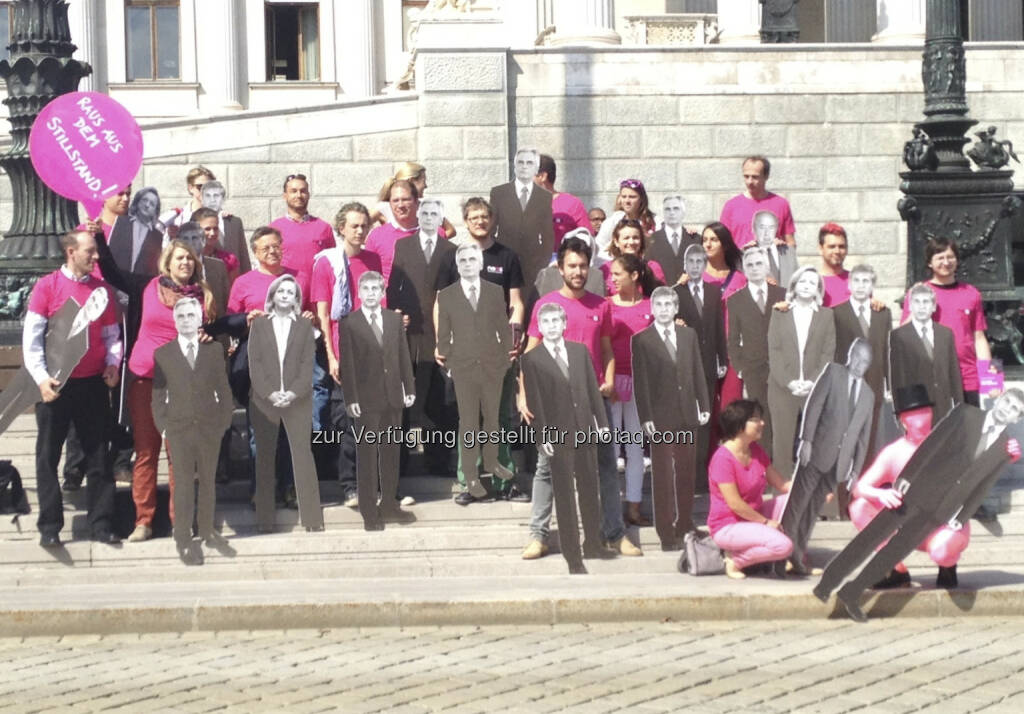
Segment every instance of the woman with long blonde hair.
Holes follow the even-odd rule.
[[[393,220],[393,216],[388,201],[393,184],[398,181],[408,181],[414,185],[418,193],[418,197],[422,199],[427,186],[426,166],[413,162],[405,162],[398,169],[384,184],[378,194],[378,205],[370,211],[371,224],[384,224]],[[450,239],[456,235],[456,229],[446,217],[438,234],[442,237]]]

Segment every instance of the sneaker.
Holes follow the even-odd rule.
[[[143,524],[138,524],[133,531],[127,538],[127,542],[142,542],[152,538],[152,529],[150,526]]]
[[[548,553],[549,549],[547,545],[541,541],[535,539],[530,541],[523,551],[521,557],[525,560],[531,560],[538,559],[544,556]]]
[[[608,542],[608,549],[614,553],[620,554],[624,556],[633,557],[643,556],[643,551],[625,536],[615,541]]]
[[[356,491],[349,491],[345,493],[343,504],[345,507],[352,508],[358,508],[358,497]]]
[[[77,473],[69,473],[65,474],[62,483],[62,490],[66,492],[71,492],[80,490],[82,484],[83,478],[82,474],[75,472]]]
[[[461,506],[467,506],[479,500],[473,496],[467,491],[462,491],[454,497],[454,503]]]
[[[519,489],[517,485],[513,484],[504,492],[500,496],[500,498],[511,502],[528,503],[531,501],[530,495],[525,493]]]
[[[401,498],[399,502],[399,506],[409,506],[416,505],[416,501],[414,497],[408,495]]]

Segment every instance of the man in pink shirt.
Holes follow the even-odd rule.
[[[555,240],[554,249],[556,250],[565,234],[577,228],[590,228],[590,223],[585,206],[580,199],[570,193],[558,192],[554,188],[557,172],[556,163],[550,155],[540,154],[538,170],[533,181],[553,194],[552,203],[552,214]]]
[[[366,248],[380,256],[385,283],[389,283],[395,251],[395,246],[398,240],[416,234],[418,230],[419,191],[411,181],[396,180],[391,185],[386,198],[393,214],[393,220],[373,229],[366,240]]]
[[[838,224],[830,222],[825,224],[820,228],[818,238],[821,260],[820,273],[824,280],[825,292],[823,306],[832,307],[848,300],[850,296],[850,291],[848,283],[849,273],[843,266],[848,250],[848,243],[847,234],[844,228]]]
[[[272,222],[270,226],[278,230],[282,238],[282,265],[294,271],[303,296],[303,311],[313,310],[309,289],[315,256],[322,250],[335,247],[334,233],[330,225],[324,221],[311,215],[307,210],[310,197],[309,185],[305,176],[300,174],[286,176],[283,195],[287,206],[286,214]]]
[[[766,210],[772,212],[778,219],[778,242],[795,248],[795,226],[788,201],[784,198],[766,190],[766,183],[770,173],[770,162],[765,156],[750,156],[744,160],[742,167],[745,191],[727,201],[723,208],[720,219],[729,229],[737,246],[742,248],[755,239],[752,229],[752,220],[755,213]]]

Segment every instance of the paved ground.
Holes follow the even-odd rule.
[[[0,639],[0,712],[182,711],[383,712],[587,712],[784,712],[1020,712],[1024,706],[1024,618],[929,619],[854,624],[844,621],[770,622],[648,623],[514,627],[313,630],[13,638]]]

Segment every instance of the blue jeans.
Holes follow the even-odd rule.
[[[327,429],[331,427],[329,402],[333,384],[333,378],[329,375],[326,350],[322,342],[318,341],[313,369],[313,404],[312,427],[315,430]]]
[[[607,542],[620,540],[625,534],[625,525],[622,513],[621,498],[614,443],[597,444],[599,489],[602,514],[601,535]],[[532,485],[531,520],[530,524],[531,538],[544,542],[549,534],[553,500],[550,463],[549,458],[538,448],[537,464]],[[606,413],[611,424],[609,402],[604,400]]]

